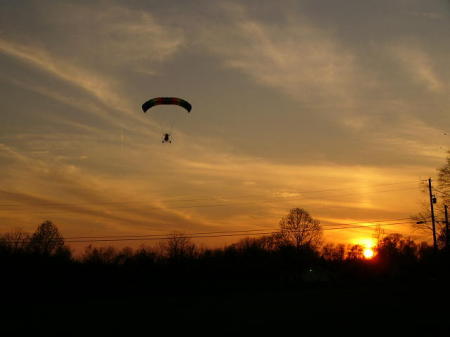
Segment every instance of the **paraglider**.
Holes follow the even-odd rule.
[[[189,114],[192,108],[192,107],[190,103],[183,99],[182,99],[175,97],[156,97],[158,98],[153,98],[149,100],[142,105],[142,110],[145,112],[154,106],[159,105],[178,105],[182,107],[187,110]]]
[[[161,105],[177,105],[185,109],[189,114],[193,106],[189,102],[183,99],[175,97],[157,97],[151,99],[147,101],[142,105],[142,109],[144,113],[150,109],[156,106]],[[163,134],[162,143],[172,143],[170,133],[164,130]],[[172,128],[173,120],[172,122],[170,126]]]
[[[162,143],[166,143],[167,142],[171,143],[170,134],[166,133],[165,133],[163,137]]]

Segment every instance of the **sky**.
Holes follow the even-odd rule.
[[[385,232],[399,232],[423,239],[423,234],[411,231],[407,218],[421,210],[426,199],[420,182],[436,175],[436,169],[444,164],[450,140],[450,93],[450,1],[438,0],[390,0],[206,1],[151,1],[147,0],[113,1],[20,1],[0,0],[0,189],[0,233],[17,228],[31,232],[46,219],[53,221],[65,237],[116,235],[229,232],[244,230],[276,231],[280,218],[296,207],[303,208],[323,223],[326,242],[356,242],[372,235],[374,222],[383,220]],[[194,106],[190,114],[175,106],[157,106],[143,114],[141,104],[156,96],[174,96],[186,99]],[[219,237],[200,240],[205,245],[227,245],[241,237]],[[161,144],[161,136],[168,131],[172,137],[171,144]],[[332,229],[353,224],[370,225],[366,228]]]

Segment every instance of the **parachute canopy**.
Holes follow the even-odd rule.
[[[145,112],[154,106],[159,105],[178,105],[182,107],[188,111],[186,112],[190,112],[192,108],[191,104],[185,100],[180,98],[174,97],[157,97],[149,100],[142,105],[142,110]]]

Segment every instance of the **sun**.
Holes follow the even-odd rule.
[[[362,254],[365,259],[371,259],[374,257],[375,253],[373,248],[376,246],[376,240],[372,238],[359,238],[354,241],[355,244],[360,244],[358,245],[362,246],[363,250]]]
[[[369,259],[373,258],[374,254],[374,252],[372,248],[365,248],[363,252],[363,256],[367,259]]]

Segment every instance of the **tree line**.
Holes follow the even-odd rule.
[[[443,249],[436,253],[428,243],[418,243],[400,234],[392,234],[379,237],[375,258],[365,259],[361,245],[351,245],[323,243],[322,228],[318,220],[312,218],[308,212],[300,208],[293,208],[280,222],[280,232],[260,237],[248,237],[222,248],[201,248],[183,233],[173,233],[170,238],[154,246],[143,246],[136,248],[95,247],[89,244],[79,256],[74,255],[56,226],[51,221],[44,221],[32,235],[17,231],[0,235],[0,266],[4,281],[12,288],[29,289],[31,280],[33,286],[39,289],[51,289],[51,294],[66,293],[91,295],[132,293],[152,291],[193,291],[237,289],[263,289],[302,287],[316,285],[344,285],[357,282],[378,282],[419,281],[432,278],[447,278],[448,262],[447,251]],[[48,295],[49,290],[43,292]]]
[[[378,243],[374,246],[375,256],[371,259],[364,259],[363,246],[327,243],[323,241],[323,228],[319,221],[302,208],[293,208],[279,221],[279,230],[275,233],[258,237],[247,237],[221,248],[201,248],[183,233],[174,233],[167,239],[154,246],[142,246],[138,248],[124,248],[87,246],[77,257],[65,241],[57,226],[50,221],[46,221],[39,225],[34,233],[30,234],[17,230],[0,235],[0,267],[4,282],[14,289],[30,289],[30,282],[34,287],[58,289],[66,293],[69,287],[73,293],[84,293],[129,292],[182,289],[219,289],[267,287],[271,288],[300,287],[319,284],[336,285],[358,282],[379,282],[418,281],[441,278],[447,279],[449,275],[449,251],[444,244],[436,251],[426,242],[417,242],[398,233],[386,235],[378,229],[375,234]],[[439,172],[439,191],[450,192],[450,158]]]

